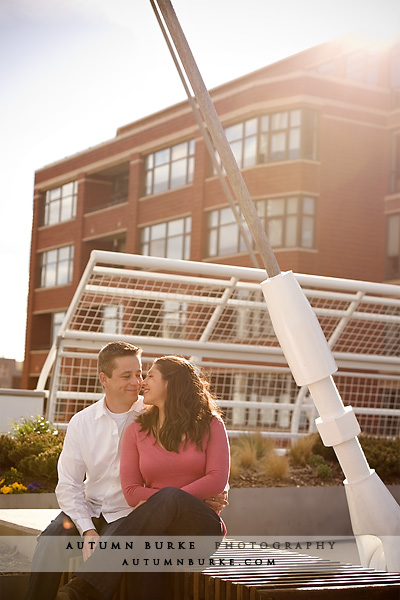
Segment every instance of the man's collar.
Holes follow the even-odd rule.
[[[95,420],[99,418],[103,415],[107,415],[107,408],[105,398],[105,394],[96,404]],[[135,412],[140,415],[146,408],[143,401],[143,396],[138,396],[138,400],[132,404],[130,408],[127,412]]]

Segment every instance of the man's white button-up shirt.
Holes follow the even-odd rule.
[[[130,424],[143,412],[144,406],[142,396],[135,402],[126,414],[126,421],[120,436],[115,422],[107,410],[104,398],[74,415],[70,420],[58,464],[58,483],[56,489],[56,494],[60,509],[72,519],[80,533],[95,528],[91,517],[100,517],[100,512],[109,523],[129,514],[132,510],[125,500],[121,487],[119,477],[120,453],[120,442],[124,430]]]

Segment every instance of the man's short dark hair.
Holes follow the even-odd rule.
[[[104,372],[107,377],[112,377],[112,373],[115,368],[115,359],[124,356],[133,356],[140,357],[142,353],[142,349],[126,342],[119,341],[115,342],[111,342],[102,348],[98,356],[98,373]]]

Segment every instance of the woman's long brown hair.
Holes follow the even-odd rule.
[[[136,420],[141,424],[141,430],[154,433],[163,447],[167,450],[177,452],[183,440],[194,442],[201,451],[204,434],[209,431],[212,417],[220,417],[221,411],[215,403],[214,398],[209,389],[209,384],[207,380],[199,375],[191,363],[182,357],[174,356],[164,356],[156,359],[153,363],[167,382],[167,395],[165,405],[165,419],[161,428],[157,433],[158,417],[158,410],[157,406],[152,406]]]

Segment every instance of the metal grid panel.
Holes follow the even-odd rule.
[[[179,354],[192,359],[209,372],[216,393],[226,413],[228,427],[233,430],[261,430],[273,435],[294,435],[312,430],[316,411],[311,400],[297,388],[275,336],[260,286],[266,274],[260,270],[94,251],[62,325],[57,343],[51,351],[39,381],[45,382],[52,371],[49,415],[57,422],[66,423],[73,414],[99,397],[101,393],[96,372],[96,359],[99,348],[112,339],[125,339],[144,348],[144,369],[156,355]],[[365,432],[395,435],[399,429],[399,383],[397,376],[400,365],[400,288],[393,286],[299,275],[298,279],[315,312],[340,368],[336,380],[344,403],[353,405],[356,410],[373,410],[374,414],[360,413],[360,422]],[[293,429],[292,414],[296,404],[300,406],[300,415]],[[374,378],[370,372],[382,373]]]

